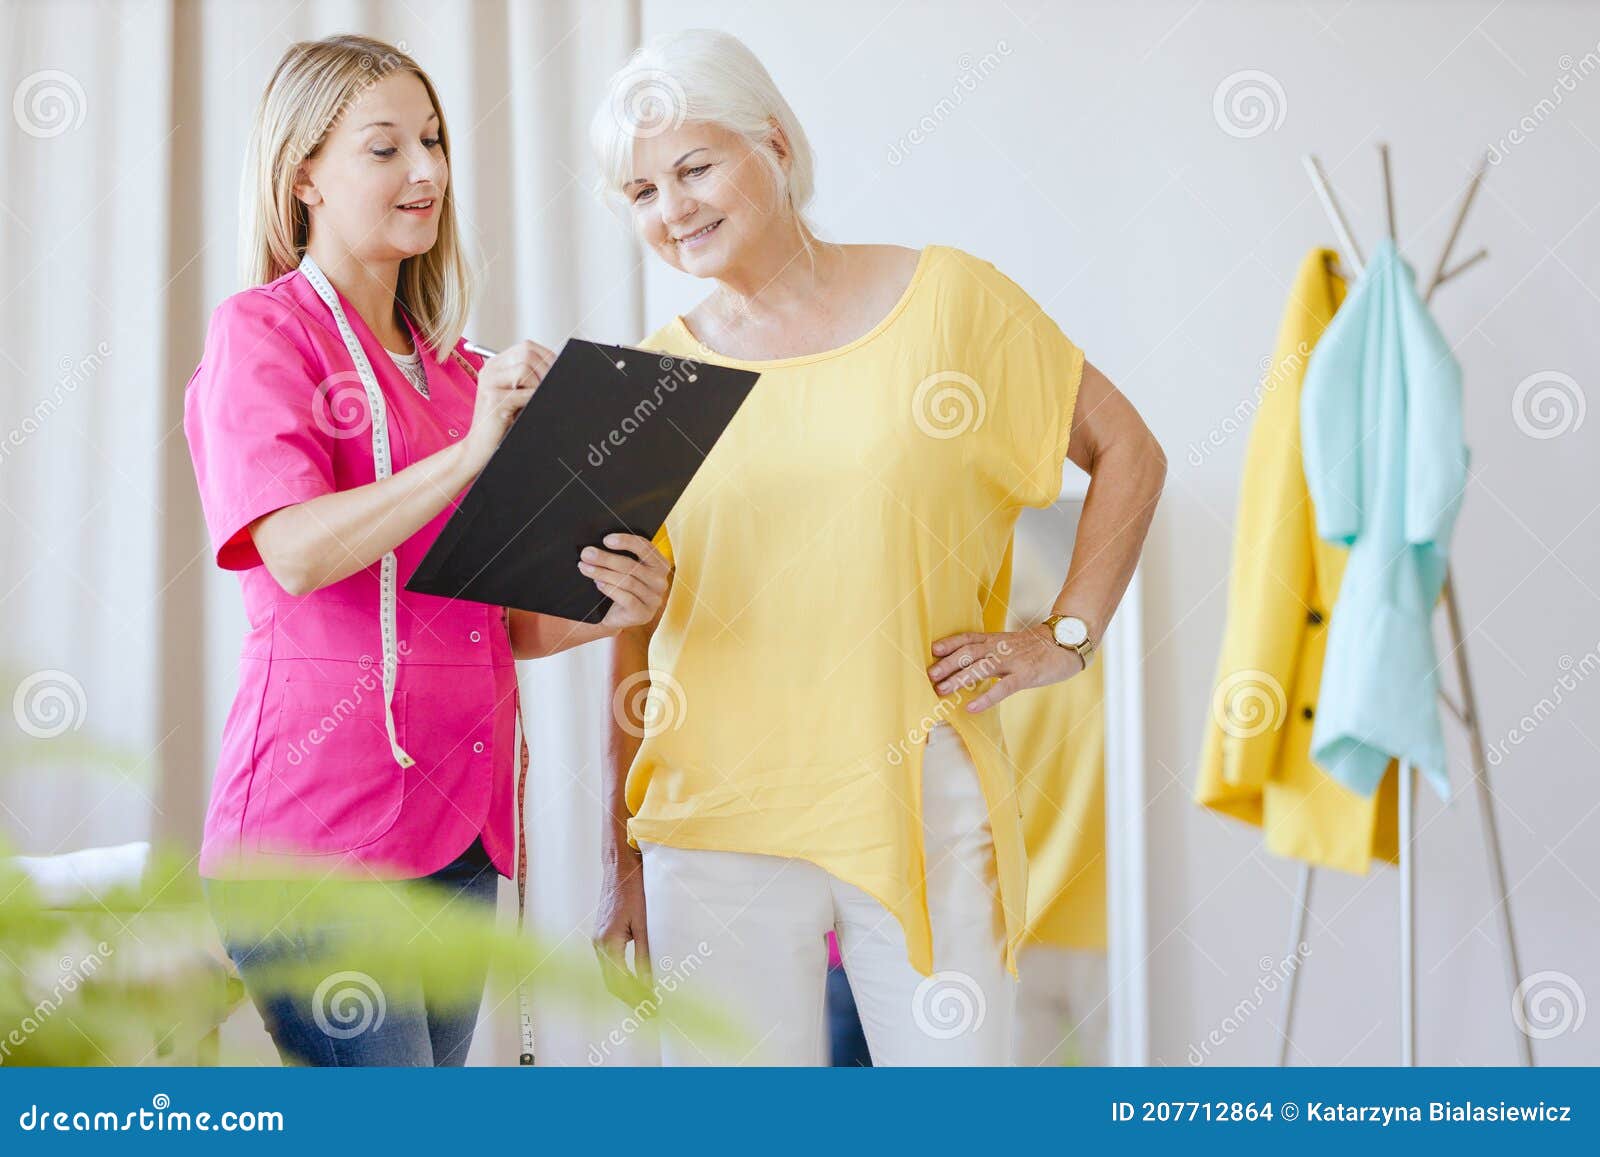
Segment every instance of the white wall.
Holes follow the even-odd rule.
[[[1500,149],[1456,252],[1488,247],[1490,259],[1441,291],[1436,312],[1465,369],[1474,477],[1456,539],[1455,566],[1487,739],[1492,746],[1547,697],[1558,705],[1493,774],[1525,974],[1555,969],[1600,998],[1600,679],[1579,675],[1600,661],[1600,417],[1577,418],[1596,390],[1595,335],[1600,318],[1600,10],[1577,4],[1150,4],[809,2],[804,5],[645,0],[645,32],[715,25],[745,38],[784,88],[820,155],[817,217],[835,240],[955,244],[992,260],[1030,290],[1148,418],[1172,460],[1168,487],[1145,557],[1151,873],[1152,1060],[1177,1065],[1252,992],[1262,959],[1283,953],[1297,865],[1266,855],[1254,830],[1199,811],[1190,796],[1220,636],[1243,434],[1192,460],[1189,453],[1248,396],[1270,351],[1292,274],[1307,248],[1333,242],[1299,163],[1303,151],[1320,154],[1368,250],[1384,228],[1376,141],[1392,143],[1402,252],[1427,278],[1469,171],[1487,147]],[[1473,802],[1465,792],[1450,808],[1424,796],[1419,811],[1419,1059],[1424,1063],[1515,1063],[1511,1022]],[[1294,1058],[1297,1063],[1386,1064],[1399,1060],[1396,876],[1389,870],[1365,879],[1320,875]],[[1283,96],[1265,92],[1282,122],[1247,137],[1223,131],[1213,101],[1225,79],[1246,69],[1268,73]],[[1211,1051],[1212,1064],[1272,1063],[1278,1038],[1270,1003]],[[693,304],[704,287],[653,265],[646,286],[650,327]],[[1513,410],[1518,384],[1541,371],[1569,375],[1567,416]],[[1600,1062],[1594,1022],[1537,1044],[1543,1063]],[[1466,748],[1455,741],[1452,774],[1466,785]],[[1546,438],[1523,432],[1553,422],[1566,432]],[[1527,117],[1523,141],[1505,139]]]
[[[644,31],[712,24],[746,37],[789,95],[820,153],[818,217],[835,239],[957,244],[992,260],[1023,283],[1139,406],[1167,447],[1173,470],[1145,558],[1153,1059],[1176,1065],[1252,991],[1261,959],[1283,952],[1295,865],[1265,856],[1255,831],[1197,810],[1189,798],[1218,645],[1243,435],[1194,461],[1188,454],[1252,392],[1301,255],[1332,239],[1298,163],[1306,149],[1321,154],[1369,248],[1383,224],[1375,141],[1394,145],[1402,249],[1427,276],[1468,171],[1485,148],[1501,149],[1458,250],[1488,246],[1492,258],[1440,293],[1437,313],[1466,370],[1475,477],[1457,537],[1456,566],[1488,741],[1539,718],[1494,774],[1525,972],[1559,971],[1600,1000],[1600,478],[1600,416],[1577,417],[1595,395],[1600,304],[1600,10],[1580,3],[1075,4],[1022,0],[946,2],[644,0]],[[99,36],[61,38],[26,20],[6,43],[11,80],[35,69],[65,68],[85,84],[95,133],[113,111],[155,109],[136,132],[39,140],[14,130],[0,156],[9,315],[0,328],[0,409],[15,428],[69,357],[74,365],[106,338],[113,353],[45,433],[9,457],[0,476],[0,570],[11,656],[78,674],[97,725],[141,755],[168,734],[149,656],[163,627],[149,605],[175,579],[196,586],[206,625],[197,666],[231,672],[241,626],[231,577],[172,566],[145,530],[160,515],[198,535],[181,443],[148,398],[176,398],[204,313],[228,284],[243,119],[285,39],[350,27],[406,39],[441,80],[462,155],[462,183],[494,268],[476,336],[501,342],[524,330],[552,341],[572,325],[601,338],[634,311],[628,276],[592,283],[601,267],[631,267],[611,234],[549,240],[588,166],[578,128],[604,72],[571,85],[546,62],[560,45],[606,57],[625,5],[426,5],[334,0],[285,14],[270,4],[178,9],[208,57],[204,76],[175,79],[159,46],[172,39],[166,3],[61,7]],[[1422,1062],[1511,1062],[1511,1028],[1472,799],[1446,808],[1424,796],[1419,959]],[[1386,1064],[1398,1058],[1394,872],[1320,879],[1296,1057],[1302,1063]],[[83,782],[8,765],[0,822],[39,851],[144,835],[154,772]],[[1225,132],[1213,109],[1220,84],[1247,69],[1270,75],[1281,122],[1245,138]],[[568,914],[580,948],[590,895],[587,820],[537,854],[584,861],[578,884],[541,870],[535,902]],[[1565,433],[1535,438],[1541,415],[1515,406],[1519,385],[1544,372],[1570,375]],[[194,219],[174,237],[152,213],[167,173],[199,158]],[[1212,1056],[1219,1063],[1268,1063],[1277,1052],[1271,1007],[1247,1019]],[[652,329],[704,288],[649,263],[645,315]],[[1538,1046],[1545,1063],[1600,1063],[1600,1015]],[[171,87],[207,93],[205,116],[174,137],[163,110]],[[555,747],[543,766],[578,784],[592,769]],[[208,753],[232,688],[214,681]],[[515,45],[521,70],[471,45]],[[175,475],[148,458],[149,446],[180,455]],[[105,249],[116,279],[78,257]],[[146,92],[132,58],[164,79]],[[548,119],[566,127],[546,138],[525,128]],[[1454,743],[1455,776],[1464,783],[1465,748]]]

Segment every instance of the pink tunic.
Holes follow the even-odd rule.
[[[237,693],[225,723],[203,839],[199,873],[214,878],[272,874],[275,870],[364,866],[379,877],[422,877],[446,865],[478,836],[502,876],[514,871],[517,684],[502,608],[405,592],[404,586],[461,497],[397,548],[397,674],[392,707],[398,744],[416,762],[400,767],[387,736],[383,687],[379,564],[300,598],[287,593],[268,573],[245,527],[275,509],[376,480],[368,402],[334,317],[299,270],[224,300],[211,318],[203,359],[185,391],[185,426],[212,548],[219,566],[238,572],[250,627],[243,643]],[[424,352],[431,399],[416,392],[347,301],[343,310],[377,377],[385,402],[394,473],[466,436],[472,418],[476,380],[453,356],[442,366]],[[482,363],[462,350],[474,370]]]

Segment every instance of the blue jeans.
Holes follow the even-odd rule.
[[[872,1067],[872,1061],[851,988],[844,967],[830,967],[827,976],[825,1005],[830,1045],[830,1064],[835,1067]]]
[[[314,992],[269,990],[260,981],[257,967],[290,953],[308,962],[315,959],[319,941],[337,934],[359,937],[359,929],[294,926],[288,919],[264,937],[247,940],[229,934],[229,902],[248,897],[254,910],[281,898],[286,917],[294,908],[290,884],[265,880],[219,880],[202,878],[202,888],[218,931],[285,1065],[322,1066],[464,1066],[478,1016],[486,965],[478,969],[475,998],[446,1004],[430,998],[420,978],[397,977],[376,963],[370,971],[348,970],[332,973]],[[494,910],[499,878],[479,839],[450,864],[425,878],[448,890],[451,896]]]

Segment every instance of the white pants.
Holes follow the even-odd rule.
[[[933,727],[925,754],[923,781],[925,854],[935,973],[925,978],[910,965],[901,925],[873,897],[807,861],[777,856],[681,848],[641,842],[649,943],[654,979],[726,1013],[749,1038],[735,1049],[669,1027],[660,1034],[664,1065],[825,1065],[826,931],[834,929],[874,1065],[1004,1065],[1010,1063],[1016,983],[1004,967],[1004,929],[988,814],[975,767],[953,727]]]
[[[1107,957],[1103,950],[1075,949],[1037,943],[1023,950],[1019,968],[1022,979],[1018,992],[1016,1030],[1014,1036],[1014,1060],[1018,1066],[1104,1066],[1108,1064],[1108,1021]]]

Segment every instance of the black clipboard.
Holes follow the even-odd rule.
[[[621,531],[651,539],[756,382],[758,373],[638,349],[570,338],[408,582],[408,591],[482,602],[593,623],[602,620],[612,602],[576,567],[583,546],[603,547],[604,535]]]

